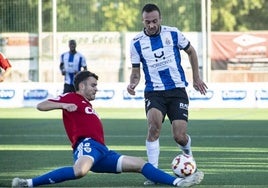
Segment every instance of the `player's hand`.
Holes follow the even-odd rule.
[[[3,82],[4,81],[4,77],[0,75],[0,82]]]
[[[198,91],[203,95],[205,95],[207,92],[208,87],[207,86],[201,79],[196,79],[195,81],[194,79],[193,85],[194,89]]]
[[[135,90],[136,84],[130,84],[127,86],[127,90],[130,95],[135,95]]]
[[[64,109],[68,111],[69,112],[73,112],[77,110],[77,105],[68,103],[64,103],[62,107],[62,109]]]

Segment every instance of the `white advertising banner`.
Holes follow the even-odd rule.
[[[209,88],[206,95],[202,95],[189,86],[187,90],[190,103],[189,107],[192,108],[268,108],[268,82],[262,83],[216,83],[208,84]],[[0,108],[27,107],[35,107],[40,102],[47,99],[56,97],[62,93],[63,83],[0,83]],[[144,101],[143,84],[140,84],[136,89],[136,95],[134,96],[129,95],[126,89],[128,83],[99,83],[96,98],[92,103],[94,107],[113,108],[144,108]]]

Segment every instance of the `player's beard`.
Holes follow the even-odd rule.
[[[92,95],[91,98],[91,100],[95,100],[95,95]]]
[[[152,36],[157,35],[160,33],[160,26],[156,27],[158,28],[154,28],[150,29],[146,28],[145,31],[148,36]]]

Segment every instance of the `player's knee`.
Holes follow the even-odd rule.
[[[73,169],[74,167],[74,172],[76,177],[79,178],[80,178],[86,175],[91,168],[93,164],[93,162],[92,158],[85,156],[81,156],[75,163]]]
[[[143,167],[147,162],[143,159],[139,157],[129,156],[124,156],[123,160],[122,161],[122,171],[125,172],[139,172],[139,173],[141,172]]]
[[[82,169],[75,172],[75,176],[78,178],[80,178],[86,175],[88,171],[82,170]]]
[[[87,174],[89,170],[90,169],[83,167],[79,167],[81,168],[74,168],[75,172],[75,176],[78,178],[80,178],[86,175],[87,175]]]

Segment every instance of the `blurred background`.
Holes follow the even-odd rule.
[[[11,62],[13,66],[11,81],[55,82],[63,80],[58,68],[60,54],[68,50],[68,39],[77,39],[77,50],[86,56],[89,69],[98,73],[104,82],[121,82],[128,81],[130,68],[129,55],[129,42],[133,36],[142,30],[141,9],[147,2],[152,2],[158,5],[162,12],[163,25],[168,25],[178,27],[191,41],[198,53],[199,58],[200,70],[203,75],[203,79],[209,82],[259,82],[268,80],[268,54],[267,50],[268,42],[268,3],[264,0],[171,0],[167,1],[157,0],[152,1],[144,0],[75,0],[0,0],[0,50]],[[189,62],[186,57],[183,62],[187,73],[191,74]]]

